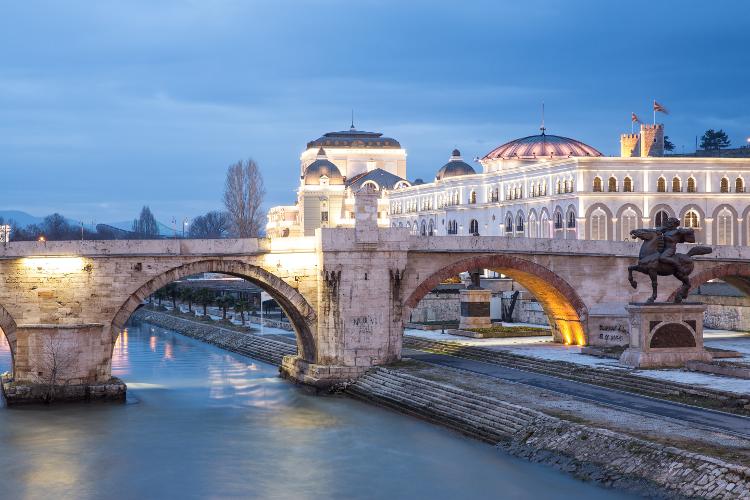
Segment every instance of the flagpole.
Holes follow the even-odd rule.
[[[653,125],[655,125],[656,107],[656,102],[654,99],[653,110]]]

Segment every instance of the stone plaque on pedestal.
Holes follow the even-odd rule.
[[[651,303],[649,304],[631,304],[625,307],[629,314],[629,330],[630,344],[620,358],[620,363],[628,366],[641,368],[682,367],[689,360],[712,361],[712,356],[703,347],[703,316],[706,306],[698,303]]]
[[[491,328],[490,310],[491,290],[469,288],[469,289],[460,290],[460,302],[461,312],[460,316],[459,329],[484,328]]]

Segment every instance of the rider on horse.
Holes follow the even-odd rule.
[[[647,256],[641,260],[641,264],[647,264],[658,258],[659,262],[675,266],[679,265],[678,260],[674,258],[677,248],[678,243],[695,243],[695,234],[693,228],[679,228],[680,220],[671,216],[665,221],[663,226],[653,229],[643,229],[640,231],[657,233],[658,245],[657,244],[658,253]]]

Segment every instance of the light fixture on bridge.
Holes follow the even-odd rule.
[[[52,257],[44,256],[46,257],[26,257],[21,259],[23,267],[30,270],[35,269],[38,271],[57,273],[64,273],[83,272],[91,269],[91,264],[86,264],[83,257],[78,257],[58,256]]]

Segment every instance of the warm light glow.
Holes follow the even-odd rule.
[[[43,236],[39,236],[38,241],[43,242],[47,241],[46,240],[46,238],[42,235]]]
[[[21,259],[23,267],[30,270],[35,268],[37,271],[61,273],[84,272],[85,263],[83,257],[28,257]]]

